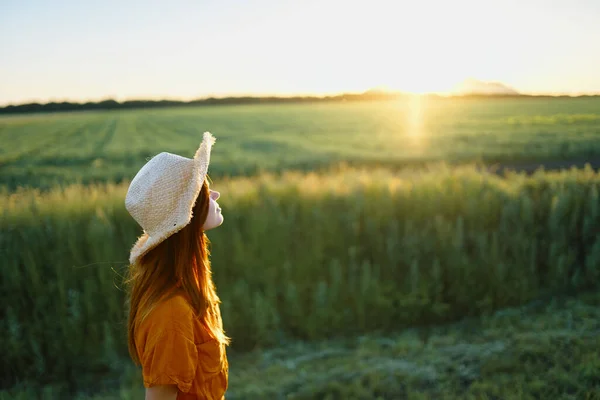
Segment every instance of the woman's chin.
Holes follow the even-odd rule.
[[[203,226],[203,230],[207,231],[218,227],[223,224],[224,220],[224,217],[220,214],[218,214],[215,219],[214,219],[207,223]]]

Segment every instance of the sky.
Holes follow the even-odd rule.
[[[296,0],[196,0],[144,1],[0,0],[0,105],[55,101],[95,101],[111,98],[121,101],[131,99],[188,99],[242,95],[320,95],[361,92],[376,87],[418,93],[447,93],[467,78],[504,83],[523,93],[542,94],[567,94],[600,93],[600,0],[393,0]]]

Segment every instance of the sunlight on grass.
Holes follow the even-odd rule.
[[[406,128],[407,143],[415,156],[421,156],[424,154],[426,146],[426,135],[424,123],[424,112],[426,99],[420,95],[413,95],[408,102],[407,107],[408,108],[407,115],[407,130]]]

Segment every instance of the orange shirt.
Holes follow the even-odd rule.
[[[211,338],[199,319],[194,317],[193,310],[183,295],[178,294],[157,305],[140,325],[136,331],[136,345],[141,362],[144,386],[148,387],[156,385],[175,384],[179,389],[177,400],[190,400],[194,399],[219,400],[223,399],[228,383],[228,366],[221,368],[219,361],[219,344],[215,339]]]

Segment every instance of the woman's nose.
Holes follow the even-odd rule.
[[[211,191],[211,196],[215,201],[220,197],[220,193],[216,191],[212,190]]]

